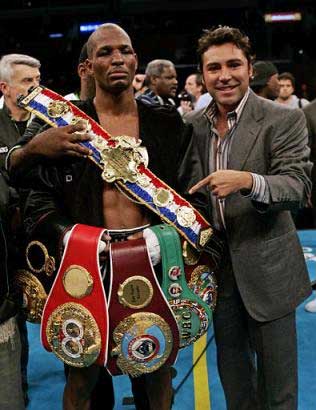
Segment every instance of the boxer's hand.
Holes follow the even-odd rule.
[[[161,258],[159,242],[156,236],[152,231],[150,228],[146,228],[141,232],[139,232],[129,236],[128,239],[129,240],[139,239],[143,237],[145,240],[149,255],[153,266],[157,265],[161,260]]]
[[[104,233],[102,236],[102,238],[99,242],[98,246],[98,250],[99,256],[102,252],[103,253],[107,254],[109,251],[109,242],[111,239],[112,238],[108,235]],[[65,249],[71,234],[71,232],[70,230],[66,232],[63,238],[63,245]]]
[[[74,125],[69,125],[57,128],[51,128],[36,135],[23,147],[26,155],[34,156],[38,155],[52,158],[56,158],[67,155],[81,157],[85,157],[92,154],[91,150],[79,144],[80,142],[92,140],[90,135],[84,132],[85,128],[84,123],[79,122]]]

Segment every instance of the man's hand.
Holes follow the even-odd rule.
[[[193,107],[191,101],[187,101],[181,100],[180,102],[180,106],[182,109],[183,113],[187,113],[192,111],[193,109]]]
[[[88,156],[92,154],[89,149],[79,144],[79,142],[92,140],[88,133],[82,133],[86,127],[80,122],[74,125],[69,125],[57,128],[51,128],[39,134],[35,135],[31,141],[26,144],[23,148],[25,151],[25,155],[36,156],[44,156],[50,158],[55,158],[67,155],[81,157]]]
[[[211,193],[219,198],[226,198],[229,194],[237,192],[243,189],[251,190],[253,182],[252,176],[249,172],[232,170],[219,170],[209,175],[205,178],[200,181],[189,190],[189,193],[192,194],[204,186],[208,186],[211,191]]]

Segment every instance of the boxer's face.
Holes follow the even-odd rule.
[[[118,27],[109,26],[101,28],[95,33],[94,44],[92,54],[88,60],[88,67],[92,72],[97,85],[104,90],[113,93],[119,93],[129,88],[132,88],[132,84],[137,66],[137,57],[132,46],[130,38],[123,30]]]

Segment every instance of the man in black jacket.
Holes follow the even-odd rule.
[[[17,305],[11,293],[11,284],[12,278],[10,277],[11,271],[8,261],[8,246],[5,233],[6,229],[9,197],[9,188],[2,174],[0,172],[0,268],[0,376],[1,380],[0,389],[0,408],[3,410],[23,410],[24,406],[21,381],[21,370],[20,365],[21,347],[19,333],[16,321]]]
[[[40,79],[40,63],[37,59],[27,55],[21,54],[8,54],[3,56],[0,61],[0,89],[4,98],[4,105],[0,112],[0,168],[5,175],[4,167],[6,154],[23,134],[27,126],[31,119],[31,114],[17,105],[17,95],[27,95],[28,89],[33,86],[38,86]],[[29,351],[27,329],[25,321],[22,315],[18,315],[17,319],[21,337],[22,347],[21,365],[22,377],[22,385],[25,397],[26,405],[28,401],[27,390],[28,386],[27,379],[27,368]],[[17,201],[16,192],[11,188],[11,198]]]
[[[24,211],[26,229],[30,235],[36,232],[49,232],[49,240],[56,245],[56,254],[67,230],[76,223],[105,227],[109,229],[126,229],[157,222],[157,218],[148,212],[146,208],[132,201],[116,189],[115,185],[106,183],[101,179],[100,170],[85,156],[90,152],[76,143],[86,138],[75,132],[81,127],[75,126],[68,126],[56,129],[51,128],[33,137],[36,128],[40,127],[39,122],[35,122],[25,135],[24,141],[32,140],[22,148],[17,149],[11,154],[10,163],[16,169],[15,176],[19,181],[30,189],[26,197]],[[186,147],[185,127],[179,115],[173,107],[150,106],[134,100],[132,83],[137,65],[137,58],[127,34],[118,26],[107,23],[94,32],[88,41],[89,68],[93,74],[96,82],[96,98],[92,101],[77,103],[80,108],[97,121],[113,136],[128,135],[141,140],[149,155],[149,168],[161,179],[176,189],[176,175]],[[171,377],[170,368],[163,367],[154,373],[133,379],[132,384],[137,409],[170,409],[172,400]],[[71,368],[64,395],[64,408],[68,410],[76,408],[86,409],[89,405],[90,395],[98,375],[98,368],[92,366],[85,369]],[[41,145],[43,138],[47,141],[65,141],[60,153],[72,155],[57,161],[48,161],[34,165],[34,160],[27,173],[25,166],[40,154],[52,153],[54,143]],[[24,178],[19,177],[19,168],[15,164],[24,162],[23,172]]]
[[[0,165],[3,170],[6,155],[9,150],[23,134],[31,117],[30,113],[17,105],[17,99],[18,95],[26,95],[30,87],[38,85],[40,80],[40,62],[36,59],[30,56],[21,54],[9,54],[3,56],[0,61],[0,89],[4,97],[4,105],[0,112],[0,125],[1,129],[0,142]]]

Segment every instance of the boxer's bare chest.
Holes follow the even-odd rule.
[[[144,207],[136,203],[118,189],[114,183],[109,184],[105,182],[103,190],[103,214],[105,227],[109,229],[122,229],[133,228],[138,226],[145,225],[148,221]],[[131,114],[132,115],[110,116],[105,116],[99,115],[99,119],[101,126],[103,126],[111,136],[128,135],[138,140],[139,136],[139,121],[137,115]]]

